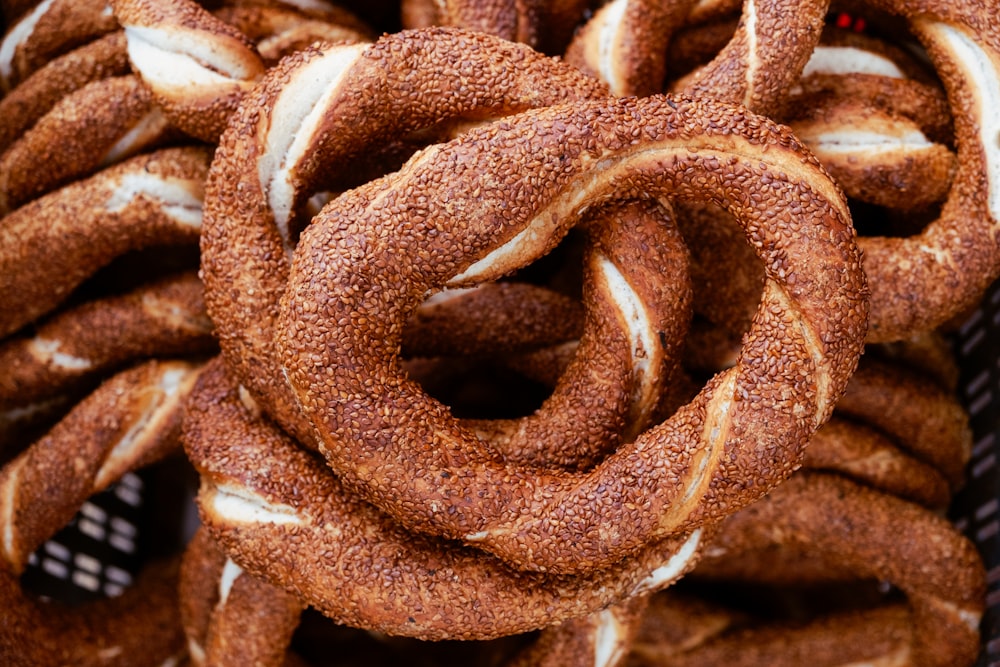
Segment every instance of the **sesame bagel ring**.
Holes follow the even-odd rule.
[[[514,656],[504,667],[615,667],[623,664],[639,631],[650,596],[640,595],[586,616],[569,620],[543,630],[535,641]]]
[[[304,607],[297,597],[246,573],[221,550],[205,528],[199,528],[186,547],[181,568],[179,587],[181,618],[187,640],[188,653],[192,666],[235,667],[250,665],[257,667],[279,666],[285,664],[286,652]]]
[[[39,603],[21,590],[16,579],[26,565],[29,555],[69,520],[88,497],[120,478],[125,472],[154,461],[178,449],[183,402],[190,393],[202,367],[179,361],[152,361],[122,372],[110,379],[79,404],[46,435],[0,469],[0,583],[4,594],[5,622],[0,630],[0,654],[26,660],[32,664],[136,665],[175,657],[183,648],[182,630],[177,622],[176,567],[150,579],[148,584],[117,602],[100,603],[95,607],[62,608]]]
[[[786,545],[855,573],[857,577],[869,577],[891,582],[908,597],[912,630],[908,646],[901,647],[908,665],[972,665],[980,651],[979,624],[983,612],[986,580],[982,561],[974,546],[945,519],[925,509],[834,476],[815,474],[798,474],[758,503],[728,518],[704,561],[738,557],[742,552]]]
[[[152,356],[196,354],[210,352],[214,345],[211,323],[205,315],[201,284],[195,273],[185,273],[142,286],[124,295],[95,300],[56,314],[37,327],[28,335],[12,337],[0,343],[0,364],[6,371],[0,379],[0,410],[8,410],[50,398],[71,390],[130,361]]]
[[[915,235],[904,237],[864,236],[859,239],[872,292],[872,311],[868,342],[892,342],[933,329],[976,304],[984,289],[1000,274],[1000,245],[997,241],[1000,215],[997,179],[1000,172],[1000,154],[995,147],[991,96],[1000,88],[1000,31],[982,17],[991,15],[992,9],[963,4],[941,6],[931,3],[874,2],[871,6],[912,19],[909,26],[922,42],[944,85],[953,118],[957,166],[939,216]],[[746,298],[737,331],[745,322],[752,299]],[[715,301],[736,306],[742,299],[725,295]],[[694,266],[699,264],[696,247]]]
[[[0,156],[0,213],[7,213],[60,186],[87,176],[164,142],[170,137],[168,121],[136,76],[128,75],[94,81],[67,95],[56,104]],[[40,161],[47,165],[46,169],[34,168]]]
[[[402,0],[400,11],[404,29],[423,29],[440,26],[465,30],[491,35],[509,41],[525,44],[536,50],[549,54],[558,54],[563,52],[581,18],[587,13],[587,2],[583,0],[491,0],[487,2],[480,0]]]
[[[953,117],[958,166],[940,216],[917,235],[904,238],[870,237],[860,239],[872,291],[872,316],[868,342],[898,340],[935,327],[971,307],[1000,272],[1000,151],[996,144],[996,96],[1000,86],[1000,28],[990,19],[1000,8],[997,2],[943,4],[930,1],[871,0],[870,5],[908,19],[912,31],[923,44],[946,90]]]
[[[0,116],[5,120],[0,126],[0,155],[18,138],[31,127],[65,96],[91,82],[113,76],[121,76],[129,72],[124,34],[120,31],[115,31],[50,61],[29,76],[0,100]]]
[[[708,95],[720,100],[745,106],[756,113],[772,115],[781,108],[790,88],[798,79],[820,37],[828,5],[828,1],[805,2],[786,0],[764,2],[744,0],[742,18],[733,37],[711,62],[688,74],[670,88],[673,92],[694,95]],[[615,0],[601,8],[579,32],[567,51],[567,58],[576,65],[607,82],[616,95],[646,95],[663,91],[666,71],[665,57],[671,35],[684,25],[695,4],[688,0],[666,3],[648,0]]]
[[[838,413],[866,422],[892,438],[906,451],[940,471],[948,481],[953,490],[960,488],[965,477],[965,467],[971,457],[972,437],[968,414],[954,394],[940,387],[937,383],[917,372],[909,370],[899,364],[868,357],[858,367],[837,407]]]
[[[450,29],[436,28],[385,36],[370,46],[332,46],[288,56],[243,103],[216,155],[211,172],[202,245],[202,270],[206,288],[206,307],[214,322],[226,362],[259,403],[301,442],[312,442],[311,428],[301,417],[281,377],[273,346],[279,298],[285,291],[291,254],[312,194],[325,189],[324,177],[335,178],[352,167],[354,158],[391,139],[461,117],[491,117],[562,100],[593,98],[607,93],[602,85],[560,61],[494,37]],[[244,185],[246,193],[234,199],[230,184],[243,180],[247,168],[256,175]],[[421,91],[428,87],[441,91],[428,96]],[[270,148],[257,145],[257,136],[263,137]],[[271,122],[275,115],[285,120],[279,124]]]
[[[7,92],[40,67],[52,59],[117,29],[118,25],[104,0],[42,0],[15,22],[8,24],[6,33],[0,43],[0,91]]]
[[[916,123],[905,117],[888,113],[856,97],[836,99],[829,95],[802,108],[809,109],[788,121],[792,129],[816,155],[849,197],[872,204],[902,210],[921,210],[945,199],[950,188],[952,176],[957,166],[955,155],[946,145],[929,140]]]
[[[248,37],[195,3],[184,0],[157,2],[146,0],[117,0],[112,3],[115,16],[124,29],[128,45],[128,54],[133,67],[175,126],[193,136],[212,143],[216,142],[228,118],[244,94],[264,72],[265,66]]]
[[[603,5],[576,33],[566,52],[567,61],[608,84],[611,92],[617,95],[646,95],[662,92],[666,73],[665,55],[671,36],[684,25],[695,0],[675,0],[671,2],[648,2],[633,0],[614,0]]]
[[[319,439],[327,461],[347,485],[411,530],[467,541],[522,568],[569,573],[607,567],[651,541],[713,522],[760,496],[790,473],[811,433],[828,418],[856,364],[866,328],[866,290],[847,209],[838,189],[787,129],[738,108],[712,101],[652,97],[605,99],[526,112],[470,132],[417,154],[404,168],[330,201],[303,233],[297,246],[276,340],[285,378]],[[553,247],[589,206],[628,197],[655,196],[683,199],[714,198],[737,215],[770,274],[759,309],[736,366],[712,379],[693,401],[585,474],[538,474],[498,460],[442,406],[400,375],[397,355],[400,326],[429,291],[491,280],[526,264]],[[426,240],[442,233],[435,225],[448,224],[442,246],[424,251]],[[755,480],[752,490],[725,480]],[[436,258],[430,265],[415,259],[426,251]],[[337,399],[319,387],[337,386]]]
[[[754,622],[738,611],[691,596],[681,598],[671,591],[653,597],[627,663],[628,667],[658,667],[667,663],[672,667],[706,667],[723,664],[739,667],[790,667],[808,664],[814,667],[841,667],[846,664],[889,665],[913,664],[905,661],[913,629],[911,615],[906,606],[897,604],[837,613],[807,622]]]
[[[260,78],[268,67],[285,55],[317,41],[352,43],[371,41],[370,32],[361,21],[346,11],[297,11],[291,7],[244,3],[223,7],[214,15],[191,0],[156,2],[149,0],[114,0],[114,11],[126,34],[130,62],[174,126],[191,136],[216,144],[230,116],[244,95]]]
[[[951,490],[947,478],[936,468],[906,452],[905,448],[868,425],[839,417],[835,411],[834,417],[816,432],[807,448],[803,464],[804,469],[837,472],[857,482],[912,502],[935,509],[946,508],[951,500]]]
[[[200,233],[202,189],[208,166],[208,152],[201,148],[174,148],[136,157],[107,169],[85,180],[76,182],[32,201],[4,217],[0,226],[0,287],[5,295],[5,307],[0,314],[0,335],[5,337],[57,307],[72,290],[98,269],[128,250],[154,246],[197,242]]]
[[[213,363],[203,374],[185,415],[183,440],[187,454],[202,478],[198,499],[202,522],[233,562],[248,573],[291,592],[338,623],[389,634],[427,639],[485,639],[525,632],[602,609],[610,603],[667,586],[693,566],[700,542],[711,532],[699,529],[685,535],[661,541],[607,570],[578,578],[517,571],[475,549],[409,532],[349,492],[319,458],[298,445],[266,419],[220,363]]]

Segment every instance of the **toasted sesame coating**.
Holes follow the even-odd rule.
[[[122,76],[129,72],[124,34],[119,30],[86,44],[45,64],[0,100],[0,116],[5,120],[0,126],[0,152],[4,151],[20,136],[67,94],[93,81],[113,76]]]
[[[965,475],[965,467],[971,457],[972,437],[968,414],[954,393],[939,387],[935,382],[900,364],[887,362],[873,357],[866,357],[850,381],[836,409],[843,415],[869,423],[896,440],[904,450],[940,471],[948,481],[952,491],[960,488]]]
[[[71,291],[100,268],[127,251],[157,245],[176,245],[196,242],[200,233],[202,189],[209,159],[208,151],[200,148],[175,148],[139,156],[34,200],[5,216],[0,225],[0,289],[5,295],[4,307],[0,313],[0,335],[8,335],[57,307]]]
[[[36,70],[52,59],[117,29],[118,25],[111,13],[106,10],[107,4],[102,0],[55,0],[49,3],[35,3],[35,8],[18,19],[17,23],[8,23],[0,51],[4,54],[0,59],[0,91],[6,92],[12,89]]]
[[[680,362],[680,349],[691,315],[690,282],[688,278],[687,251],[668,210],[654,200],[637,200],[621,206],[597,209],[587,222],[588,241],[584,259],[584,298],[586,317],[575,354],[550,395],[535,413],[518,419],[480,421],[470,426],[509,462],[582,470],[594,465],[621,442],[631,440],[650,425],[651,417]]]
[[[219,547],[206,529],[200,527],[187,545],[182,562],[178,593],[180,598],[182,623],[190,652],[203,656],[203,665],[287,665],[284,658],[304,607],[297,597],[249,574],[234,564]]]
[[[324,189],[323,179],[350,171],[359,156],[387,141],[450,120],[498,116],[536,106],[605,95],[604,86],[557,59],[545,57],[526,47],[485,35],[450,29],[436,28],[385,36],[343,64],[343,46],[296,53],[277,65],[240,106],[217,151],[207,185],[208,198],[202,244],[202,274],[206,287],[206,307],[215,324],[224,355],[240,380],[280,423],[302,441],[312,441],[311,428],[300,418],[274,359],[275,321],[289,271],[289,233],[280,231],[300,223],[306,203],[315,191]],[[286,212],[277,221],[271,191],[284,183],[276,179],[262,184],[261,174],[276,160],[258,140],[293,123],[270,116],[286,87],[298,82],[311,91],[309,68],[331,62],[334,90],[319,89],[326,97],[318,126],[297,130],[297,135],[312,137],[289,170]],[[289,100],[293,107],[304,93]]]
[[[145,357],[184,355],[211,352],[215,347],[211,324],[204,310],[201,284],[195,273],[184,273],[141,286],[126,294],[95,300],[57,313],[25,335],[11,337],[0,343],[0,366],[6,370],[0,379],[0,410],[22,407],[80,387],[125,364]]]
[[[834,613],[804,622],[749,618],[745,613],[696,597],[667,591],[654,597],[644,617],[641,630],[626,664],[630,667],[655,667],[668,659],[671,667],[706,667],[722,664],[741,667],[756,667],[762,665],[789,667],[807,664],[817,667],[838,667],[845,664],[910,664],[913,627],[910,610],[903,604],[891,604],[868,609]]]
[[[131,471],[178,450],[183,404],[194,385],[202,366],[180,361],[151,361],[120,373],[101,385],[44,436],[0,469],[0,597],[4,605],[4,622],[0,634],[0,652],[10,664],[130,665],[148,664],[149,659],[164,661],[179,655],[183,646],[177,601],[177,562],[153,563],[123,596],[74,607],[44,603],[21,589],[18,576],[25,568],[29,555],[71,519],[85,500]]]
[[[153,102],[152,98],[134,75],[100,79],[66,95],[0,156],[0,211],[9,212],[65,184],[76,181],[143,151],[164,143],[170,136],[167,120]],[[39,162],[48,165],[46,169],[34,168]]]
[[[54,428],[0,470],[0,525],[3,537],[0,553],[4,560],[4,569],[20,574],[31,552],[69,521],[85,500],[118,479],[126,472],[159,459],[178,448],[183,403],[194,386],[201,366],[181,361],[149,361],[115,375],[78,404]]]
[[[735,33],[726,46],[710,62],[672,84],[671,91],[678,93],[709,96],[724,101],[741,104],[758,114],[775,115],[781,111],[791,88],[798,80],[820,38],[829,3],[824,1],[814,2],[801,2],[797,0],[747,0]]]
[[[860,577],[869,577],[890,582],[908,596],[912,631],[907,652],[911,664],[933,666],[972,664],[980,650],[978,626],[984,607],[985,571],[976,547],[944,518],[928,510],[830,474],[802,473],[792,477],[762,501],[727,519],[718,538],[713,542],[714,552],[704,560],[738,558],[742,552],[789,547],[800,550],[807,558],[820,558]]]
[[[112,3],[115,17],[125,30],[130,62],[174,126],[192,136],[212,143],[216,142],[232,112],[244,93],[264,72],[265,66],[249,38],[237,29],[218,18],[196,3],[185,0],[154,2],[147,0],[117,0]]]
[[[202,520],[231,559],[248,572],[288,590],[339,623],[392,634],[431,639],[483,639],[524,632],[601,609],[614,601],[667,586],[693,565],[700,540],[709,533],[700,531],[651,544],[638,555],[597,573],[574,577],[517,571],[473,548],[408,532],[346,489],[319,458],[308,452],[242,402],[240,390],[226,374],[223,364],[215,363],[202,375],[185,417],[183,440],[187,454],[202,478],[198,499]],[[662,567],[670,576],[654,576]]]
[[[321,443],[323,454],[347,485],[412,530],[468,541],[520,567],[543,571],[578,572],[605,567],[658,538],[716,521],[766,492],[800,464],[802,446],[832,410],[856,364],[866,329],[866,289],[849,216],[838,188],[786,129],[740,108],[705,100],[652,97],[599,100],[524,112],[421,152],[398,172],[348,192],[328,204],[300,238],[282,308],[277,347],[287,379]],[[696,399],[585,474],[540,474],[500,460],[398,370],[400,328],[428,290],[494,278],[529,261],[552,246],[590,205],[638,196],[715,200],[736,216],[769,274],[754,326],[747,334],[737,366],[711,380]]]

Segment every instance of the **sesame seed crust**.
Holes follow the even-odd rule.
[[[737,558],[745,551],[791,548],[861,577],[871,577],[892,583],[906,595],[910,607],[908,653],[911,664],[930,665],[972,664],[980,650],[978,626],[984,607],[986,576],[982,561],[974,545],[946,520],[931,511],[833,475],[818,473],[801,473],[793,476],[765,499],[726,520],[706,562],[716,558]]]
[[[763,494],[799,464],[802,444],[830,413],[856,363],[866,326],[866,286],[841,193],[786,129],[735,107],[704,100],[653,97],[595,101],[528,112],[490,125],[418,154],[400,171],[349,192],[330,203],[302,235],[283,302],[278,347],[286,376],[305,414],[311,418],[327,460],[350,487],[410,529],[471,542],[522,568],[569,573],[605,567],[657,538],[715,521]],[[536,474],[496,460],[438,404],[399,374],[396,358],[401,325],[425,292],[448,283],[522,231],[533,220],[552,221],[551,236],[525,251],[524,262],[551,245],[588,205],[638,195],[716,200],[736,216],[768,270],[768,284],[736,367],[714,378],[695,400],[584,475]]]
[[[693,566],[699,545],[711,531],[698,531],[650,544],[638,554],[598,573],[576,577],[517,571],[477,550],[446,541],[410,533],[347,490],[318,457],[302,448],[265,418],[255,415],[239,400],[239,390],[221,363],[212,363],[202,376],[185,417],[183,438],[186,452],[203,480],[198,499],[202,521],[227,554],[248,572],[290,592],[339,623],[397,635],[431,639],[484,639],[524,632],[600,609],[611,603],[640,592],[649,575],[669,563],[672,576],[657,581],[655,590],[669,584]],[[259,512],[236,514],[229,511],[224,498],[236,496],[251,500]],[[287,512],[275,520],[276,511]]]
[[[5,294],[5,307],[0,314],[0,334],[7,335],[55,308],[75,287],[101,267],[128,250],[159,245],[176,245],[196,242],[200,231],[202,190],[209,159],[207,150],[192,147],[168,149],[136,157],[32,201],[4,217],[0,230],[0,286]],[[42,219],[48,224],[35,224]]]
[[[452,29],[436,28],[388,35],[365,49],[342,78],[335,93],[327,100],[321,122],[291,173],[288,226],[296,226],[310,195],[324,187],[323,180],[349,171],[369,147],[452,119],[492,117],[560,101],[604,96],[605,87],[557,59],[545,57],[526,47],[485,35]],[[324,47],[294,54],[273,69],[236,112],[230,130],[222,138],[206,185],[208,196],[202,240],[202,274],[206,287],[206,307],[215,324],[223,353],[240,380],[285,428],[305,443],[313,440],[311,429],[303,420],[283,381],[274,356],[275,322],[289,272],[288,246],[279,229],[258,169],[268,158],[257,138],[266,137],[278,120],[269,115],[285,86],[311,64],[328,57],[337,57],[337,47]]]

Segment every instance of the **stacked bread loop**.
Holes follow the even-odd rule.
[[[1000,5],[881,0],[849,7],[881,30],[860,35],[832,24],[838,7],[800,0],[550,3],[408,0],[377,18],[370,7],[275,0],[114,0],[108,3],[1,3],[7,27],[0,50],[0,334],[0,447],[1,578],[13,621],[0,629],[0,655],[29,664],[308,665],[302,622],[323,622],[431,645],[461,639],[485,665],[801,664],[801,657],[922,665],[972,664],[977,654],[986,577],[978,553],[940,514],[963,485],[971,438],[943,333],[1000,274],[997,131],[989,107],[1000,91],[1000,34],[991,19]],[[197,482],[198,519],[170,559],[122,596],[69,614],[36,600],[17,582],[29,556],[91,495],[131,469],[182,456]],[[701,599],[703,587],[811,585],[873,580],[888,582],[876,605],[846,613],[815,605],[807,622],[769,622]]]

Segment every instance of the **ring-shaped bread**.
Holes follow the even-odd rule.
[[[800,0],[744,0],[742,17],[735,33],[722,50],[707,64],[684,77],[671,88],[672,92],[698,96],[704,95],[735,104],[741,104],[757,113],[772,115],[779,111],[793,84],[797,81],[821,35],[828,4],[827,0],[804,2]],[[663,92],[668,44],[673,34],[686,24],[696,4],[690,0],[659,1],[655,0],[613,0],[602,7],[578,32],[567,51],[569,61],[608,83],[613,93],[620,95],[646,95]]]
[[[0,411],[25,407],[86,385],[110,371],[123,367],[126,363],[150,356],[208,354],[214,347],[211,324],[204,311],[201,283],[192,271],[168,277],[140,287],[126,294],[97,299],[57,313],[22,336],[12,336],[0,342],[0,365],[6,370],[0,381]]]
[[[108,168],[87,179],[72,183],[28,203],[5,216],[0,227],[0,288],[5,294],[5,306],[0,313],[0,336],[5,337],[52,310],[93,273],[127,251],[159,245],[177,245],[197,242],[201,230],[203,186],[209,160],[209,153],[201,147],[168,148],[136,157]]]
[[[283,374],[314,430],[327,461],[346,484],[412,530],[467,541],[523,568],[568,573],[607,567],[651,541],[715,521],[766,493],[800,463],[804,443],[830,414],[856,364],[866,329],[866,289],[849,216],[841,192],[787,129],[736,107],[711,101],[657,97],[583,102],[519,114],[420,152],[399,171],[348,192],[329,203],[301,235],[282,308],[277,346]],[[541,474],[502,462],[437,403],[401,374],[398,355],[401,326],[426,295],[444,287],[470,285],[498,278],[551,249],[587,208],[614,199],[643,196],[715,200],[736,216],[769,273],[762,300],[736,365],[712,379],[693,401],[585,474]]]
[[[186,453],[202,478],[198,499],[202,521],[231,560],[246,572],[286,590],[338,623],[389,634],[433,640],[494,638],[541,628],[565,619],[591,613],[623,599],[662,589],[693,567],[700,545],[712,532],[699,529],[649,545],[638,554],[606,570],[578,577],[518,571],[476,549],[408,532],[384,514],[351,494],[319,457],[299,445],[267,419],[221,363],[215,362],[202,374],[185,416],[183,437]]]
[[[0,654],[8,664],[121,666],[147,664],[150,659],[161,661],[178,658],[184,646],[176,602],[177,566],[153,565],[124,596],[74,607],[42,602],[21,589],[18,579],[31,553],[69,521],[87,498],[108,486],[130,470],[155,461],[179,448],[182,407],[197,378],[202,366],[184,361],[150,361],[115,375],[86,398],[44,436],[0,469],[0,586],[4,607],[4,622],[0,627]]]
[[[910,632],[895,650],[897,661],[922,667],[972,664],[980,651],[979,623],[984,609],[986,574],[977,548],[945,519],[927,509],[853,483],[838,476],[818,473],[797,474],[763,500],[726,520],[705,562],[739,559],[743,553],[765,553],[787,548],[854,574],[858,578],[870,578],[890,582],[907,596]],[[722,653],[707,653],[705,664],[718,664]],[[737,643],[723,642],[729,651],[739,651]],[[779,574],[771,563],[763,569]]]
[[[274,418],[301,442],[314,439],[281,377],[274,350],[279,297],[284,293],[297,230],[303,224],[309,198],[326,187],[324,179],[335,178],[351,168],[371,147],[450,120],[497,116],[559,101],[593,98],[607,94],[604,86],[557,59],[545,57],[522,45],[459,30],[436,28],[385,36],[372,45],[329,46],[294,54],[274,68],[261,85],[245,98],[222,140],[206,185],[208,193],[201,247],[207,311],[214,321],[224,356],[240,381]],[[239,197],[232,188],[241,182]]]

